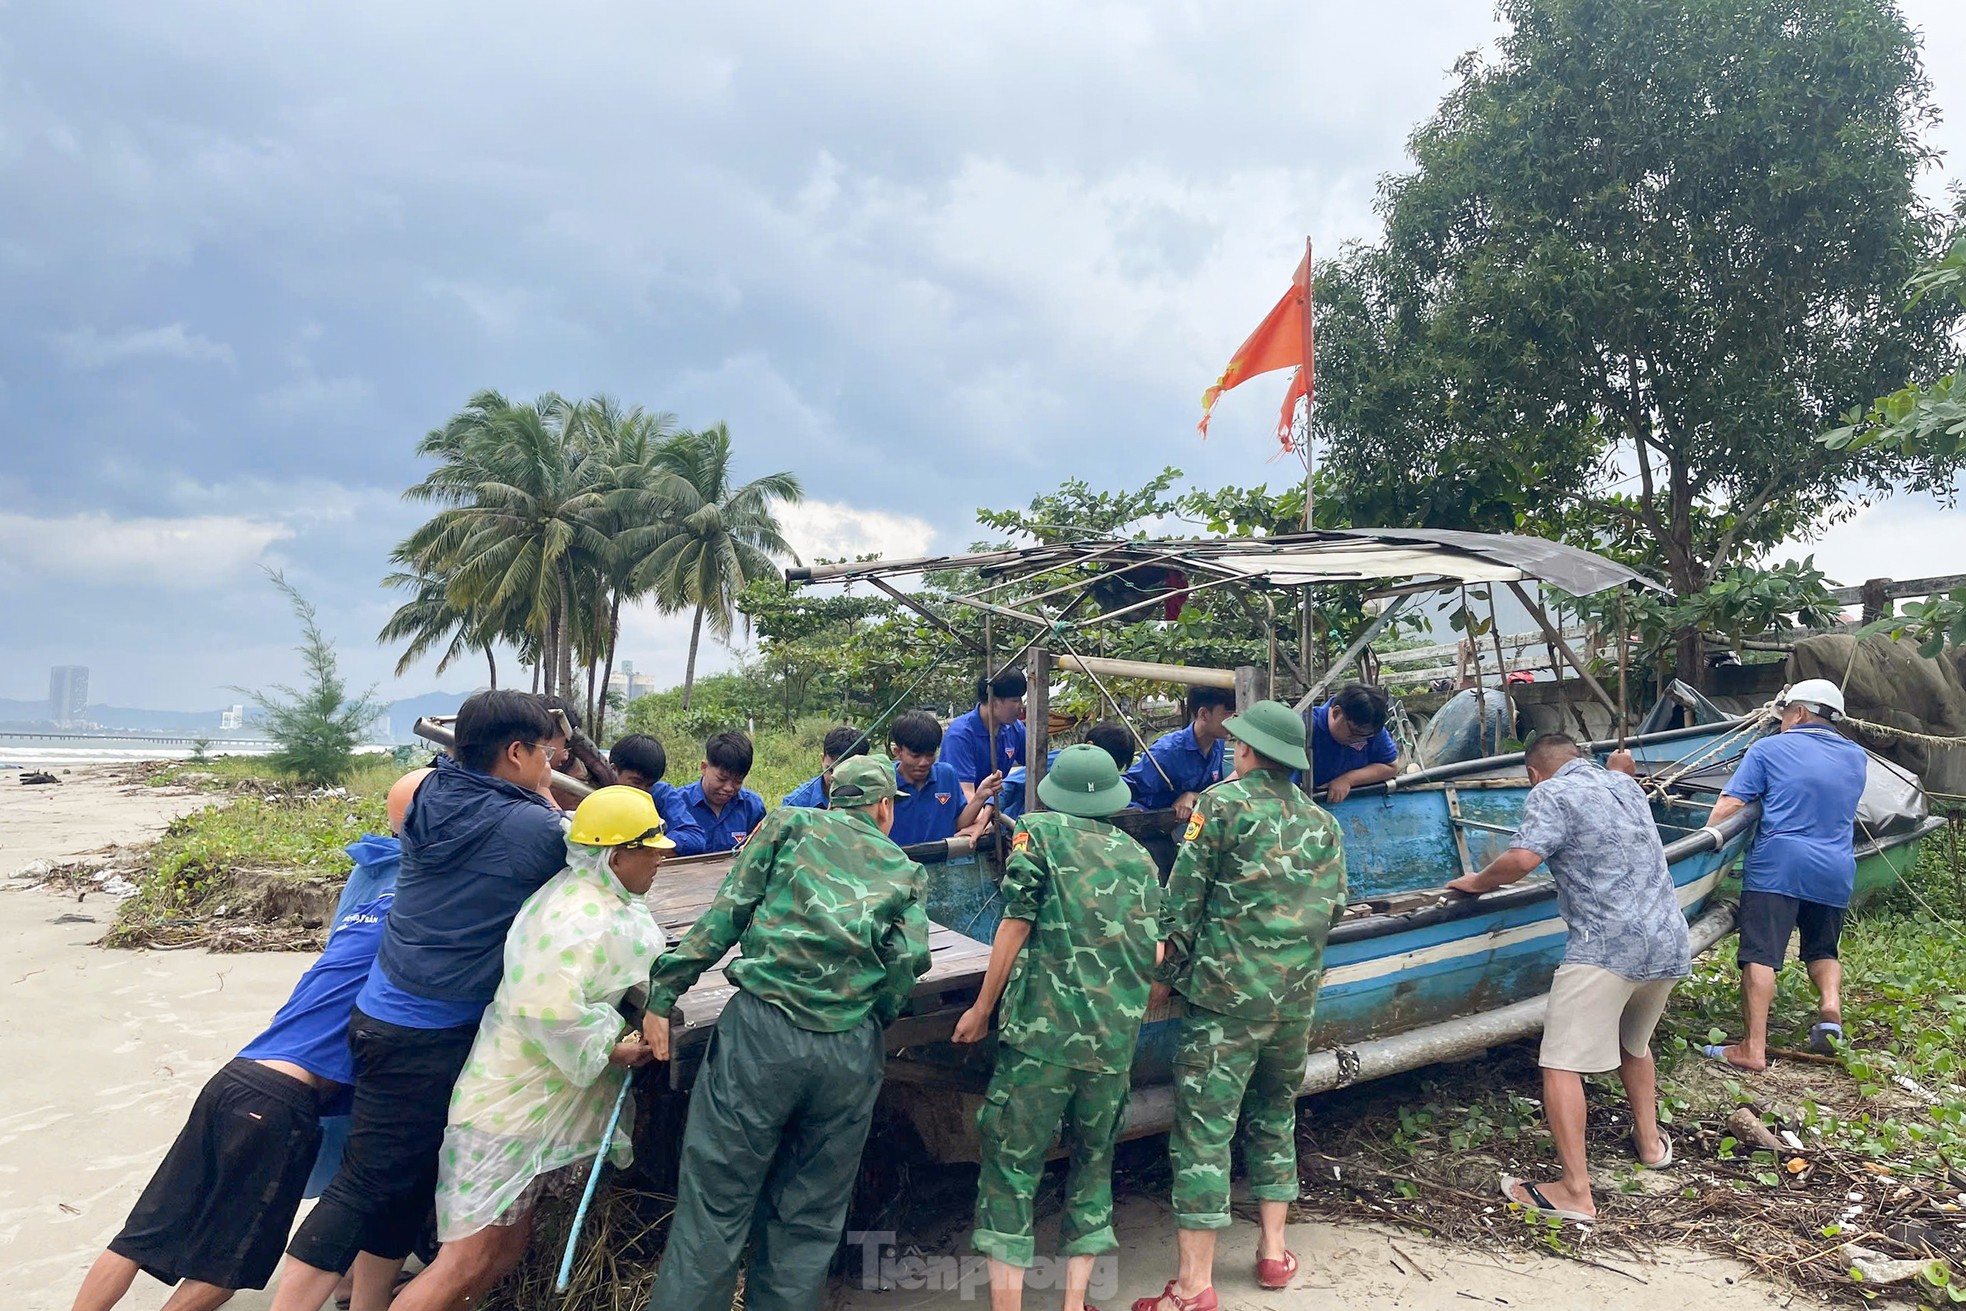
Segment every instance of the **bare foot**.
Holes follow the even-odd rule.
[[[1767,1064],[1765,1056],[1758,1059],[1749,1054],[1745,1044],[1734,1044],[1722,1048],[1720,1055],[1722,1060],[1738,1069],[1748,1072],[1764,1072]]]

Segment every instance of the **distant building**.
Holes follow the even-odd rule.
[[[57,666],[50,669],[49,697],[50,717],[59,727],[83,722],[88,693],[89,669],[81,666]]]
[[[220,731],[242,731],[244,724],[244,705],[234,705],[228,709],[221,712]]]
[[[646,675],[637,675],[632,661],[623,661],[610,678],[608,685],[609,693],[620,697],[624,704],[655,691],[653,679]]]

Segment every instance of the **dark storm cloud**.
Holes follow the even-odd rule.
[[[1215,481],[1261,479],[1274,388],[1229,397],[1206,448],[1191,433],[1200,391],[1283,284],[1307,230],[1328,247],[1369,232],[1372,185],[1440,94],[1452,59],[1491,35],[1487,4],[1438,0],[1404,5],[867,4],[806,6],[464,5],[66,4],[0,10],[0,393],[8,426],[0,505],[0,588],[35,621],[0,638],[1,695],[32,695],[45,662],[80,660],[125,701],[216,704],[215,688],[287,674],[279,606],[252,569],[279,563],[316,599],[360,678],[383,676],[394,658],[368,644],[390,602],[375,588],[389,547],[417,517],[395,494],[419,474],[410,447],[475,389],[612,393],[701,423],[729,419],[750,472],[794,467],[817,499],[877,515],[889,537],[967,541],[974,505],[1014,503],[1068,475],[1119,483],[1174,461]],[[646,667],[669,654],[660,624],[642,620]],[[49,542],[108,541],[125,554],[76,547],[57,569]]]

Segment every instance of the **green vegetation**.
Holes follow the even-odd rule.
[[[383,708],[370,691],[352,699],[339,673],[332,643],[319,628],[314,608],[277,572],[268,571],[273,584],[290,600],[302,629],[301,651],[309,680],[302,690],[277,685],[271,693],[248,693],[265,715],[265,731],[281,747],[267,762],[273,770],[316,786],[336,786],[354,769],[354,749]]]
[[[386,623],[378,640],[407,642],[398,670],[430,651],[442,650],[439,671],[471,650],[482,651],[496,686],[495,645],[510,644],[533,670],[533,686],[577,701],[585,686],[586,720],[598,739],[602,733],[622,604],[647,597],[667,611],[693,610],[694,632],[731,633],[737,593],[789,553],[772,508],[803,495],[797,477],[782,471],[740,485],[733,480],[731,435],[722,423],[698,432],[676,430],[674,416],[621,407],[605,396],[575,402],[551,393],[525,403],[485,390],[417,447],[438,466],[405,495],[440,508],[396,549],[393,558],[402,568],[384,581],[414,594]],[[697,643],[693,640],[684,686],[693,681]]]
[[[152,785],[188,784],[227,794],[222,800],[174,820],[147,853],[136,893],[120,905],[116,924],[104,941],[113,947],[206,942],[215,949],[318,948],[324,924],[351,866],[344,847],[366,833],[387,833],[386,791],[401,771],[388,756],[364,756],[342,788],[314,789],[292,774],[280,774],[269,757],[228,757],[170,765],[149,776]]]
[[[1729,569],[1900,489],[1949,489],[1962,465],[1958,446],[1912,454],[1881,441],[1833,452],[1814,440],[1840,412],[1912,377],[1941,373],[1959,357],[1950,333],[1966,310],[1936,295],[1901,313],[1894,290],[1946,244],[1945,225],[1917,194],[1932,112],[1912,30],[1885,0],[1503,0],[1497,54],[1464,58],[1453,90],[1409,141],[1415,169],[1382,184],[1383,239],[1320,268],[1317,432],[1345,510],[1356,522],[1528,532],[1596,546],[1661,579],[1684,604],[1735,579]],[[1697,685],[1705,675],[1695,614],[1677,615],[1676,673]]]

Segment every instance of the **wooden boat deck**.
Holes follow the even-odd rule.
[[[931,1031],[945,1034],[954,1023],[954,1013],[942,1003],[945,992],[958,995],[945,1000],[966,1007],[985,971],[992,947],[942,925],[931,923],[930,946],[933,962],[930,971],[917,981],[913,995],[915,1016],[905,1017],[888,1029],[888,1045],[891,1050],[912,1044]],[[733,861],[729,854],[677,860],[662,867],[648,895],[648,904],[672,944],[679,940],[710,906]],[[701,1063],[712,1029],[736,990],[723,971],[736,954],[734,950],[713,968],[706,971],[679,1002],[672,1026],[671,1085],[688,1086]]]

